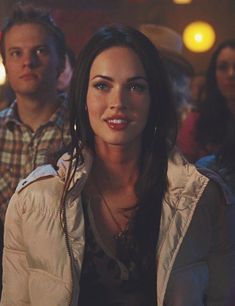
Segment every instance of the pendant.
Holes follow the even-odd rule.
[[[121,231],[117,234],[113,236],[116,242],[116,248],[117,256],[120,260],[126,264],[130,263],[129,262],[129,255],[128,238],[128,230],[123,230],[125,231]]]
[[[127,241],[128,230],[125,230],[121,231],[117,234],[113,236],[116,242],[117,241]]]

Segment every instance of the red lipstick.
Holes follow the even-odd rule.
[[[107,124],[109,127],[110,128],[114,130],[122,130],[126,128],[128,126],[129,122],[128,118],[126,116],[118,115],[116,116],[114,116],[105,120]]]

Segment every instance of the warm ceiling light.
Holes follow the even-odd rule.
[[[0,85],[3,85],[6,81],[6,74],[4,66],[2,62],[2,58],[0,56]]]
[[[183,40],[186,47],[190,50],[194,52],[204,52],[210,49],[213,45],[215,41],[216,36],[213,27],[209,24],[205,22],[201,21],[197,21],[197,22],[190,23],[185,29],[183,33]]]
[[[192,2],[192,0],[174,0],[172,1],[176,4],[188,4]]]

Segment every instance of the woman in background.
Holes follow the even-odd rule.
[[[207,73],[206,92],[206,98],[199,106],[199,116],[196,128],[196,139],[201,147],[205,151],[205,155],[216,153],[227,141],[229,134],[230,126],[233,126],[235,121],[235,40],[229,40],[221,43],[213,54],[209,66]]]
[[[216,154],[226,142],[228,144],[228,137],[230,133],[231,126],[233,126],[235,121],[235,39],[222,42],[217,48],[213,54],[210,61],[206,76],[206,81],[204,91],[202,95],[202,99],[198,105],[197,113],[196,111],[189,125],[187,119],[179,131],[177,144],[181,150],[189,161],[194,163],[200,158],[209,154]]]
[[[235,206],[226,204],[220,190],[215,183],[199,173],[194,166],[187,163],[174,149],[176,134],[176,117],[167,75],[157,51],[150,41],[137,30],[123,26],[108,26],[97,32],[89,41],[79,55],[72,82],[70,108],[72,143],[70,151],[59,160],[57,171],[50,165],[40,167],[20,183],[9,205],[6,218],[5,231],[3,290],[1,306],[45,305],[52,306],[100,306],[110,305],[149,306],[230,305],[235,281]]]

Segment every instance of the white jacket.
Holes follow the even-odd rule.
[[[90,158],[86,159],[85,164],[77,170],[67,198],[67,213],[68,237],[65,236],[61,226],[59,209],[61,197],[64,185],[64,177],[67,170],[66,161],[62,157],[58,173],[49,165],[39,167],[20,183],[8,207],[5,226],[3,264],[3,290],[0,306],[77,306],[79,293],[79,278],[83,259],[84,247],[84,219],[81,201],[81,191],[87,178],[91,164]],[[235,206],[222,203],[222,197],[219,188],[206,177],[200,174],[193,165],[187,163],[178,154],[169,163],[168,171],[169,189],[164,199],[161,220],[159,241],[156,254],[157,276],[157,306],[197,306],[206,305],[221,306],[232,305],[229,300],[229,295],[235,287]]]

